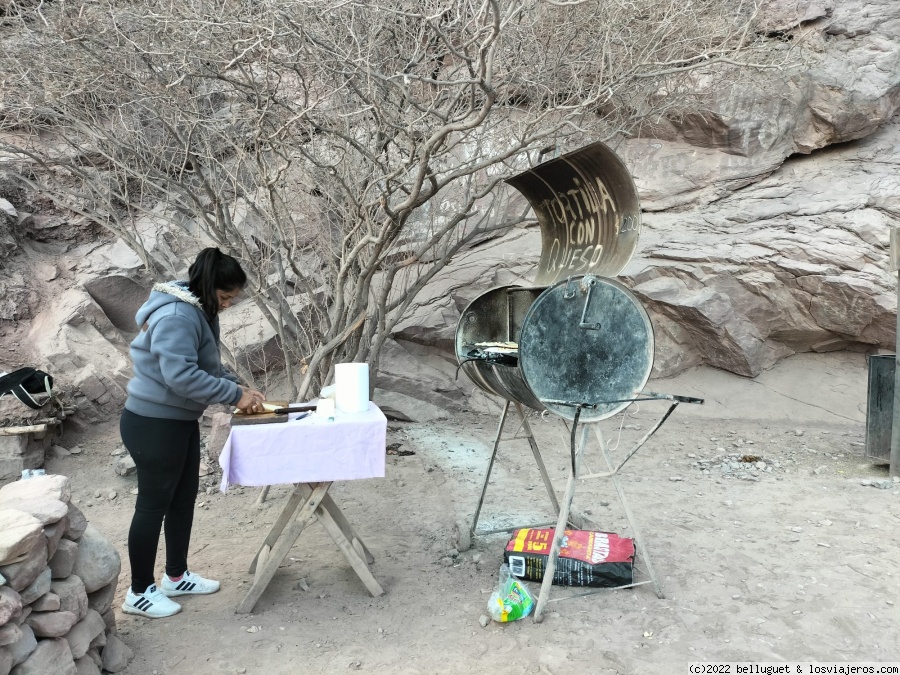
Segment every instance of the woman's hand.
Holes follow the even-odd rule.
[[[240,385],[242,395],[236,406],[239,409],[246,413],[259,413],[264,411],[263,403],[266,398],[262,392]]]

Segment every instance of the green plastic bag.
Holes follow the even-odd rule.
[[[509,566],[505,563],[500,567],[498,590],[491,594],[488,604],[488,610],[493,620],[499,622],[510,622],[528,616],[534,607],[534,601],[528,590],[520,580],[510,574]]]

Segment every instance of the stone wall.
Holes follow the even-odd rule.
[[[112,606],[121,565],[118,552],[98,530],[88,523],[83,513],[70,503],[71,491],[69,479],[58,474],[20,480],[0,488],[0,675],[84,675],[123,671],[132,657],[132,652],[116,635],[115,615]]]

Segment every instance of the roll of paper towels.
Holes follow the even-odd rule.
[[[367,411],[369,404],[369,369],[367,363],[346,363],[335,365],[335,402],[337,410],[346,413],[358,413]]]

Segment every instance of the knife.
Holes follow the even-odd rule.
[[[303,412],[312,411],[316,410],[317,405],[302,405],[298,406],[288,407],[282,408],[278,408],[272,411],[275,414],[285,414],[299,412]]]

